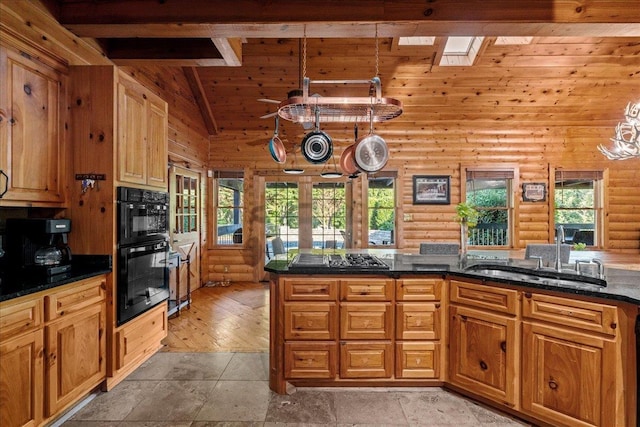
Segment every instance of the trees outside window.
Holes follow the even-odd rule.
[[[511,226],[512,211],[511,206],[512,183],[514,174],[513,170],[467,170],[466,191],[466,201],[474,207],[479,213],[478,225],[471,230],[468,244],[474,246],[510,246]]]
[[[219,245],[227,245],[242,244],[243,240],[243,235],[242,231],[243,219],[244,179],[244,175],[242,171],[216,171],[214,175],[214,207],[216,224],[214,228],[215,236],[214,241]]]

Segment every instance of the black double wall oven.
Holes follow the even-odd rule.
[[[127,187],[117,187],[118,218],[117,297],[117,324],[121,325],[159,304],[166,302],[169,297],[169,275],[168,264],[169,252],[168,217],[169,197],[168,193]]]

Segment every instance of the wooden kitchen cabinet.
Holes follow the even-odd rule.
[[[41,299],[31,299],[18,303],[5,302],[0,307],[0,394],[2,401],[0,408],[0,425],[4,427],[25,426],[39,426],[43,419],[44,375],[43,305]]]
[[[106,377],[106,337],[105,330],[106,306],[105,289],[106,275],[101,275],[28,296],[2,302],[0,306],[0,394],[2,401],[0,408],[0,425],[4,427],[27,426],[39,426],[50,421],[101,383]]]
[[[157,351],[161,344],[160,343],[167,335],[168,328],[167,321],[167,304],[160,304],[142,315],[135,318],[119,328],[116,332],[115,342],[116,350],[116,369],[121,371],[128,372],[133,370],[141,363]]]
[[[117,141],[118,165],[119,182],[157,187],[166,190],[168,185],[167,177],[168,141],[168,112],[166,103],[141,85],[120,73],[120,79],[117,85],[118,97],[118,136]]]
[[[547,295],[525,293],[523,300],[523,349],[527,356],[523,357],[522,376],[522,411],[548,423],[556,425],[585,426],[613,426],[624,425],[623,414],[618,409],[623,398],[621,394],[622,388],[617,382],[621,375],[618,329],[619,321],[616,307]]]
[[[80,281],[73,287],[45,296],[45,315],[48,322],[45,328],[46,370],[47,398],[45,406],[45,417],[54,415],[90,391],[106,378],[106,306],[105,302],[106,280],[104,276]]]
[[[394,336],[394,306],[392,302],[395,291],[395,283],[394,279],[378,278],[350,278],[340,280],[340,378],[391,378],[394,372],[394,354],[392,340]]]
[[[454,385],[512,408],[517,407],[519,383],[518,378],[519,336],[517,328],[515,303],[511,312],[509,301],[517,301],[517,291],[451,280],[451,303],[449,310],[449,381]],[[496,312],[486,307],[495,308]]]
[[[4,193],[0,198],[0,206],[26,206],[63,207],[66,202],[66,184],[64,172],[67,164],[64,119],[66,112],[66,66],[39,53],[35,55],[25,51],[19,51],[2,44],[0,53],[0,193]]]
[[[338,294],[338,282],[332,279],[326,280],[310,278],[288,278],[283,281],[283,292],[285,301],[282,308],[282,312],[284,319],[284,369],[286,378],[328,379],[335,378],[337,374],[338,360],[337,340],[339,333],[339,324],[337,298]]]
[[[45,328],[47,355],[47,398],[45,416],[52,416],[90,391],[104,380],[106,376],[105,321],[105,313],[104,304],[95,304],[90,307],[51,323]]]
[[[443,313],[441,302],[442,289],[447,282],[441,278],[408,278],[396,280],[396,309],[395,330],[396,348],[395,377],[400,378],[422,378],[439,379],[441,372],[440,367],[442,363],[441,354],[442,319]]]

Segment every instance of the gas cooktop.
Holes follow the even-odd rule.
[[[389,266],[374,255],[358,253],[334,254],[327,255],[317,254],[308,254],[305,253],[296,255],[289,265],[289,270],[309,270],[326,268],[339,269],[353,269],[376,270],[388,270]]]

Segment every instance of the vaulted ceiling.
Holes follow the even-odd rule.
[[[273,118],[260,118],[277,110],[277,104],[257,100],[262,98],[283,101],[291,90],[301,88],[302,76],[311,78],[310,92],[324,96],[368,96],[368,87],[348,84],[313,84],[319,80],[360,80],[380,76],[384,96],[400,100],[405,107],[402,116],[385,124],[385,134],[426,133],[431,128],[515,129],[519,126],[587,126],[610,125],[620,117],[628,101],[640,101],[640,10],[635,1],[579,0],[499,1],[495,0],[419,1],[362,0],[320,1],[238,0],[231,2],[160,0],[47,0],[47,4],[60,23],[78,36],[97,39],[112,60],[121,65],[149,67],[185,73],[211,135],[222,135],[226,132],[273,132]],[[472,65],[442,66],[445,43],[450,36],[483,36]],[[294,139],[305,133],[302,126],[285,123],[282,132]],[[432,37],[431,44],[403,45],[399,37]],[[329,123],[326,127],[340,130],[353,139],[353,123]]]

